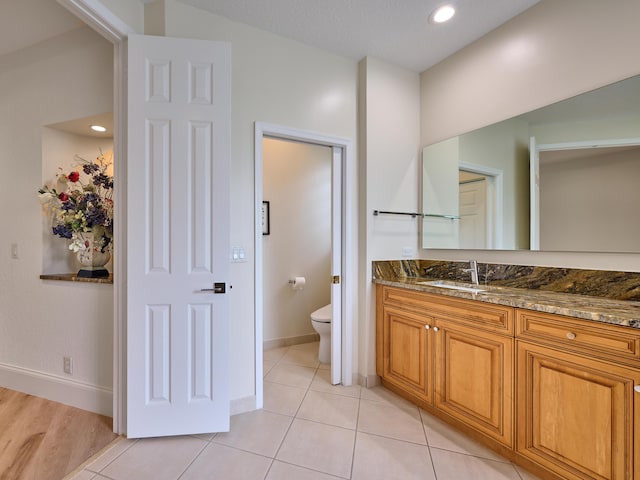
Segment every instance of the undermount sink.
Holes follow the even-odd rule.
[[[462,285],[456,283],[438,280],[439,281],[426,281],[416,282],[417,284],[422,285],[435,287],[448,289],[460,291],[477,294],[478,293],[486,292],[486,290],[474,286],[470,286]]]

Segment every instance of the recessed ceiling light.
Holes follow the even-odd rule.
[[[455,9],[452,5],[448,4],[439,7],[431,13],[430,19],[432,23],[442,23],[446,22],[452,18],[455,14]]]
[[[106,130],[107,129],[103,126],[97,125],[91,125],[91,129],[98,132],[105,132]]]

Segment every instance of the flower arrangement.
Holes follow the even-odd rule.
[[[70,240],[69,249],[80,254],[86,253],[90,250],[103,253],[111,253],[113,245],[113,177],[107,173],[112,161],[107,160],[101,150],[95,161],[86,160],[78,155],[74,157],[77,163],[77,169],[65,174],[60,167],[55,187],[45,186],[38,190],[40,200],[44,207],[51,212],[53,223],[52,234]]]

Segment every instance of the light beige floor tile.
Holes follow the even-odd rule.
[[[442,421],[422,410],[420,411],[425,428],[428,444],[433,447],[456,452],[485,458],[503,462],[510,462],[507,459],[471,439],[462,433],[456,430]]]
[[[388,404],[391,405],[412,407],[413,404],[387,389],[381,386],[378,386],[370,388],[362,388],[360,398],[365,400]]]
[[[355,429],[358,417],[359,399],[355,398],[323,392],[309,391],[303,401],[296,417],[350,429]]]
[[[494,461],[488,459],[471,456],[435,448],[431,448],[431,453],[437,480],[459,480],[463,479],[484,480],[521,480],[513,464]]]
[[[218,433],[212,442],[226,445],[273,458],[279,447],[292,421],[292,417],[282,415],[262,410],[258,410],[231,417],[230,432]]]
[[[330,370],[331,368],[331,364],[329,363],[320,363],[318,367],[318,369],[323,370]]]
[[[540,480],[539,477],[538,477],[524,469],[525,468],[516,465],[515,467],[517,472],[518,472],[522,480]]]
[[[276,362],[272,362],[268,361],[264,360],[266,361],[263,361],[263,377],[267,375],[272,368],[276,365]]]
[[[275,460],[265,480],[336,480],[337,477],[308,469],[294,465],[292,465]]]
[[[355,436],[355,431],[350,430],[300,419],[295,419],[277,455],[276,459],[289,463],[345,478],[349,478],[351,467]]]
[[[310,367],[317,368],[320,364],[317,351],[311,351],[304,349],[296,349],[291,347],[287,352],[281,359],[279,363],[282,364],[282,363],[300,365]]]
[[[361,393],[361,387],[358,385],[354,385],[346,387],[342,385],[332,385],[330,381],[330,370],[323,369],[319,368],[314,377],[310,386],[310,390],[327,392],[342,395],[359,398]]]
[[[357,435],[351,480],[436,480],[428,447],[360,432]]]
[[[204,441],[193,437],[179,437],[153,438],[140,440],[111,463],[100,473],[115,480],[146,479],[163,480],[176,480],[208,443]]]
[[[216,433],[206,433],[202,434],[198,434],[192,435],[196,438],[203,439],[201,440],[209,441],[213,439],[215,437]]]
[[[278,365],[274,366],[268,374],[264,377],[265,381],[268,381],[301,388],[308,388],[315,374],[315,368],[301,366],[297,365],[285,364],[279,363]]]
[[[111,448],[98,457],[93,461],[85,466],[85,469],[93,472],[99,472],[124,452],[137,443],[139,441],[135,439],[123,439],[118,442]]]
[[[263,361],[267,361],[269,362],[276,363],[285,355],[289,348],[290,347],[279,347],[263,351]]]
[[[303,388],[289,386],[265,381],[263,385],[264,399],[264,410],[294,417],[303,400],[307,390]]]
[[[213,443],[208,445],[205,449],[189,467],[180,478],[180,480],[223,479],[228,480],[263,480],[271,464],[272,459],[223,445]]]
[[[419,444],[426,445],[426,440],[420,414],[417,407],[409,408],[405,406],[396,406],[385,403],[373,402],[361,399],[357,431],[364,432]]]

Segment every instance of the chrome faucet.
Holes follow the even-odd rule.
[[[470,277],[471,283],[476,284],[474,285],[479,285],[477,262],[476,260],[470,260],[470,268],[461,270],[466,273],[470,273]]]

